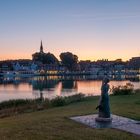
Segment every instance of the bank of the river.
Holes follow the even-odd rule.
[[[72,121],[68,118],[71,116],[83,115],[88,114],[96,113],[96,112],[95,108],[98,102],[98,97],[91,97],[89,98],[88,98],[84,101],[79,102],[70,104],[62,107],[57,107],[41,111],[31,112],[33,113],[27,113],[1,119],[0,120],[0,132],[1,140],[27,140],[31,139],[36,140],[67,140],[121,140],[125,140],[123,139],[132,140],[139,139],[140,137],[136,136],[132,134],[112,129],[105,129],[99,130],[90,128]],[[131,118],[138,120],[140,120],[140,95],[139,93],[134,95],[112,96],[110,97],[111,103],[111,109],[113,114],[115,114]]]

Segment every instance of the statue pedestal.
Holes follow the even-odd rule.
[[[110,128],[112,124],[112,118],[96,117],[95,119],[95,123],[98,128]]]
[[[100,122],[111,122],[112,120],[112,118],[105,118],[101,117],[97,117],[96,116],[95,121]]]

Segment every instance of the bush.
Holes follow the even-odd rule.
[[[63,97],[59,97],[59,96],[55,98],[50,101],[52,106],[56,107],[57,106],[62,106],[66,105],[65,99]]]
[[[113,86],[111,90],[113,95],[129,95],[134,94],[134,85],[130,83],[126,83],[126,85],[122,86],[116,86],[118,87]]]
[[[51,105],[56,107],[57,106],[62,106],[67,105],[74,102],[78,102],[83,100],[85,96],[84,94],[79,94],[81,93],[73,95],[72,96],[64,97],[59,97],[59,96],[51,100],[50,99]]]
[[[34,103],[33,102],[33,100],[27,99],[18,99],[14,100],[4,101],[0,103],[0,110],[6,108],[16,107],[25,105],[30,104]]]
[[[85,96],[84,94],[78,93],[80,94],[76,94],[71,96],[65,97],[65,100],[67,104],[73,103],[74,102],[78,102],[83,100]]]
[[[138,94],[140,93],[140,89],[135,89],[135,93]]]
[[[18,99],[14,100],[4,101],[0,103],[0,118],[1,118],[17,114],[27,112],[31,112],[33,111],[47,109],[53,107],[57,107],[67,105],[74,102],[78,102],[83,100],[85,99],[83,94],[76,94],[71,96],[65,97],[59,97],[59,96],[53,99],[50,99],[52,100],[46,98],[44,99],[36,98],[38,99]]]

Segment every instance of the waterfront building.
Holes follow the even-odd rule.
[[[132,57],[129,61],[129,67],[133,68],[134,69],[140,69],[140,57]]]
[[[33,62],[31,62],[23,64],[19,62],[15,62],[17,63],[13,63],[13,70],[16,71],[36,71],[37,69],[37,64],[36,64]]]
[[[5,62],[1,62],[0,65],[0,72],[5,72],[13,70],[12,64],[9,62],[3,61]]]

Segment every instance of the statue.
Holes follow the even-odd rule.
[[[97,119],[96,117],[96,121],[111,121],[112,119],[110,117],[110,108],[109,97],[108,93],[109,89],[109,85],[108,82],[109,84],[109,79],[108,78],[104,78],[102,82],[101,90],[101,94],[99,102],[99,105],[95,108],[98,109],[99,109],[99,113]]]

